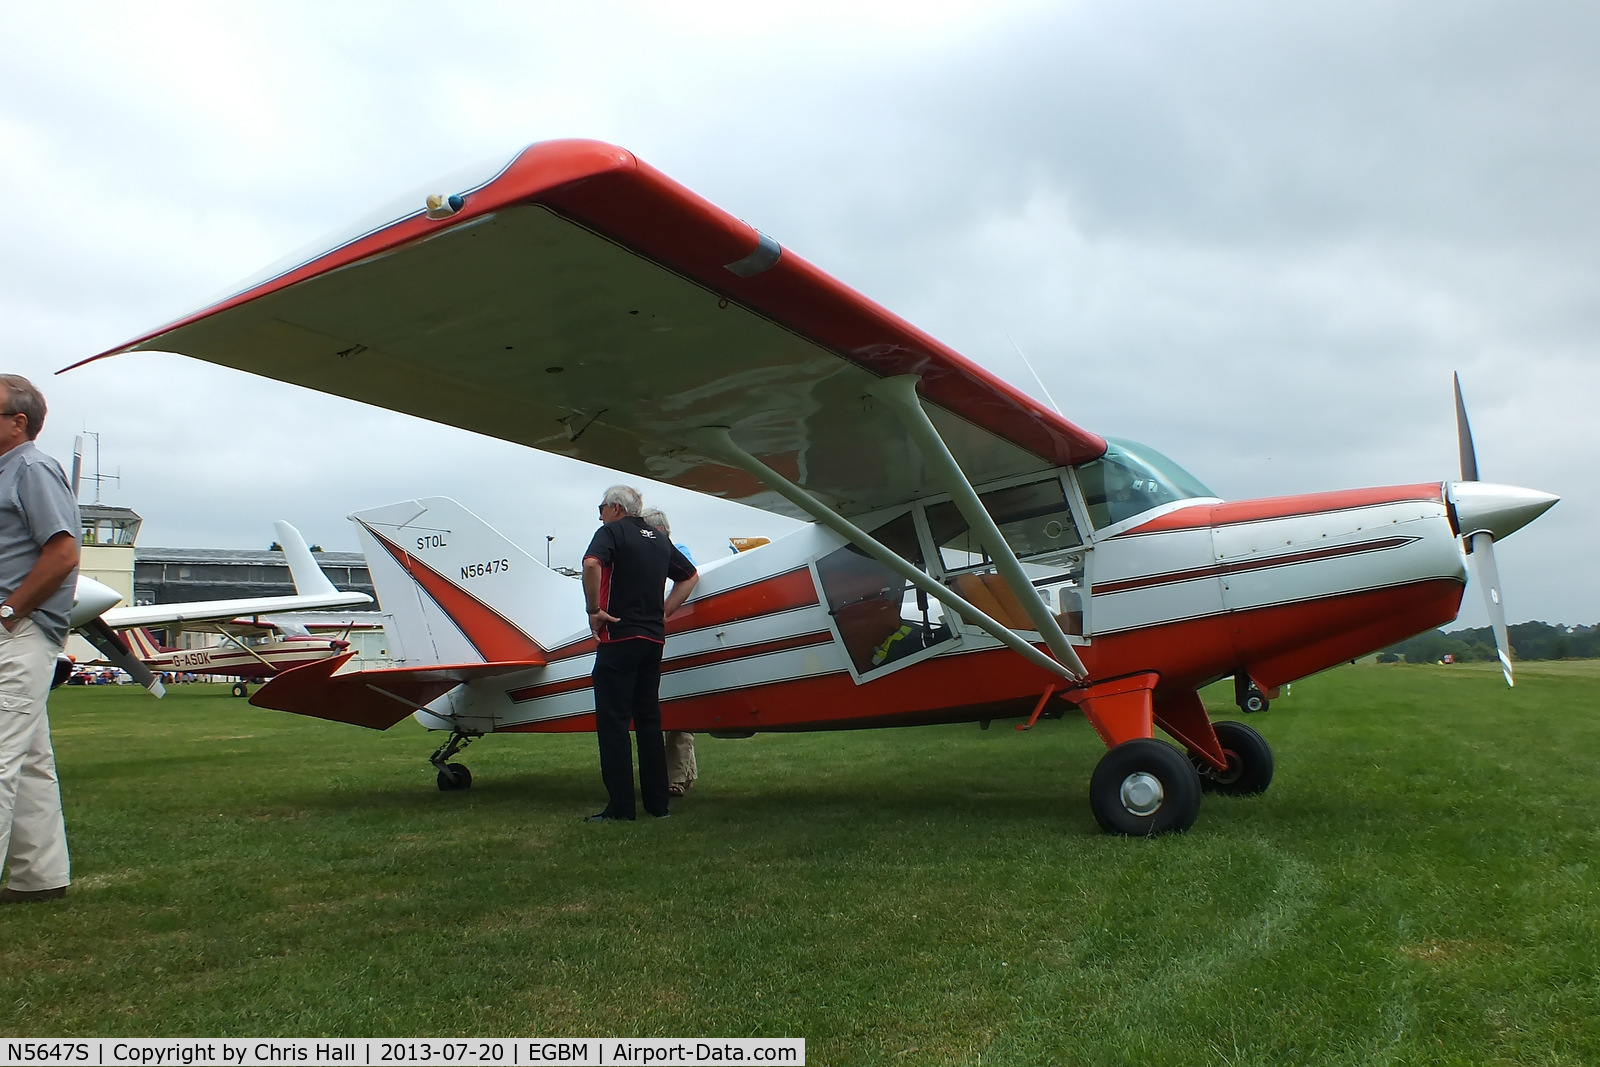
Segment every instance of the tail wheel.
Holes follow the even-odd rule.
[[[1090,783],[1090,806],[1100,827],[1107,833],[1138,837],[1188,830],[1198,817],[1201,797],[1200,782],[1193,764],[1176,748],[1155,739],[1133,739],[1110,749],[1097,764]]]
[[[1227,760],[1227,770],[1218,771],[1200,757],[1191,757],[1198,774],[1202,790],[1229,795],[1255,795],[1265,791],[1273,780],[1274,760],[1269,744],[1257,731],[1240,722],[1223,721],[1212,724]]]
[[[466,766],[458,763],[449,763],[439,770],[437,781],[439,790],[444,791],[464,790],[471,787],[472,777],[470,771]]]

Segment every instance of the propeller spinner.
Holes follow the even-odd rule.
[[[1544,513],[1559,500],[1558,496],[1524,488],[1479,482],[1478,467],[1458,373],[1454,380],[1461,472],[1461,480],[1447,485],[1453,521],[1465,545],[1471,577],[1482,592],[1494,635],[1497,652],[1508,687],[1514,684],[1504,606],[1493,548],[1494,542],[1513,533]]]

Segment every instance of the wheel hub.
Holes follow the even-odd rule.
[[[1137,772],[1126,777],[1120,786],[1120,800],[1125,809],[1131,814],[1138,816],[1149,816],[1159,809],[1164,799],[1164,789],[1160,780],[1147,772]]]

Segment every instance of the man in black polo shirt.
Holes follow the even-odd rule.
[[[693,565],[659,532],[639,517],[643,505],[639,492],[625,485],[608,488],[598,511],[603,524],[586,551],[583,566],[583,581],[590,628],[597,641],[592,679],[596,705],[596,725],[602,775],[609,797],[608,806],[589,821],[632,820],[636,816],[632,758],[627,736],[631,719],[638,749],[640,790],[645,810],[657,818],[668,815],[668,784],[659,703],[660,664],[665,635],[664,620],[684,604],[699,578]],[[663,599],[664,586],[669,577],[674,585]]]

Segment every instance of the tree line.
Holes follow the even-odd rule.
[[[1514,660],[1547,660],[1600,657],[1600,625],[1572,627],[1535,621],[1509,625],[1508,634]],[[1442,661],[1448,654],[1456,661],[1497,660],[1492,629],[1488,626],[1449,631],[1433,630],[1418,635],[1385,650],[1379,657],[1380,662],[1432,663]]]

